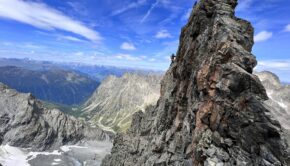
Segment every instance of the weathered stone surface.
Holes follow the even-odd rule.
[[[203,165],[246,166],[287,165],[289,155],[286,150],[288,144],[282,139],[281,128],[279,123],[271,118],[263,102],[268,99],[266,92],[257,76],[252,74],[253,70],[257,63],[255,58],[251,53],[253,43],[253,29],[250,23],[234,16],[234,10],[237,4],[237,0],[201,0],[194,8],[188,23],[182,30],[180,38],[180,44],[175,62],[170,67],[162,81],[161,96],[156,107],[149,107],[145,114],[139,113],[135,115],[131,128],[126,135],[118,135],[115,140],[112,153],[103,160],[102,166],[133,166],[170,165],[178,166],[189,165],[198,166]],[[140,145],[141,141],[143,146],[134,146]]]
[[[69,144],[74,144],[80,141],[91,140],[103,140],[111,138],[111,134],[105,132],[100,129],[93,129],[76,119],[63,113],[58,110],[51,110],[43,108],[42,103],[37,100],[30,94],[19,93],[15,90],[9,88],[0,82],[0,144],[8,144],[12,146],[27,148],[32,148],[32,150],[44,150],[58,148],[62,145]]]

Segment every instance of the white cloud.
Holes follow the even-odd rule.
[[[146,20],[154,9],[160,2],[160,0],[155,0],[157,1],[153,4],[152,4],[150,8],[142,19],[141,22],[142,23]]]
[[[190,10],[189,8],[183,16],[182,16],[181,20],[183,21],[188,20],[192,11],[191,7]]]
[[[258,64],[257,69],[260,70],[289,70],[290,72],[290,60],[267,60],[263,61],[259,61]]]
[[[263,31],[254,36],[254,41],[256,42],[260,42],[267,41],[269,39],[273,36],[273,33],[271,32],[265,31]]]
[[[289,78],[290,72],[290,59],[285,59],[277,60],[274,59],[270,60],[266,60],[258,61],[258,64],[255,70],[260,71],[269,71],[274,73],[277,74],[282,82],[286,82],[290,83],[290,76]]]
[[[160,39],[168,38],[172,38],[172,35],[166,30],[161,30],[158,32],[157,33],[155,36],[155,38]]]
[[[250,8],[253,2],[253,0],[241,0],[237,1],[239,2],[237,7],[237,11],[244,11]]]
[[[74,55],[77,56],[81,57],[85,55],[85,53],[80,51],[76,52],[75,51]]]
[[[60,35],[60,37],[59,35],[57,39],[60,40],[67,40],[75,42],[85,42],[85,41],[76,37],[70,36]]]
[[[114,57],[121,60],[123,60],[135,61],[142,60],[140,57],[136,57],[129,54],[119,54]]]
[[[133,43],[123,42],[125,43],[121,43],[123,44],[119,47],[124,50],[128,50],[131,51],[136,50],[136,48]]]
[[[17,0],[0,0],[0,17],[17,21],[23,23],[28,24],[41,29],[50,30],[58,29],[74,33],[84,37],[92,41],[97,42],[101,41],[101,37],[99,33],[90,28],[86,26],[82,23],[67,16],[63,13],[46,5],[42,3],[29,1]]]
[[[137,2],[129,3],[131,4],[127,5],[124,7],[117,10],[112,13],[113,16],[121,14],[131,9],[136,8],[143,5],[146,1],[147,0],[138,0]]]
[[[288,24],[285,29],[287,32],[290,32],[290,24]]]

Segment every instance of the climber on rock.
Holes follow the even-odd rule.
[[[174,63],[176,58],[175,54],[172,54],[171,57],[171,63]]]

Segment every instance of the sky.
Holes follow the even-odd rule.
[[[93,65],[106,65],[124,67],[140,68],[158,70],[166,70],[170,62],[169,56],[177,51],[179,35],[182,27],[186,24],[188,18],[195,0],[124,0],[120,1],[114,0],[6,0],[0,0],[0,58],[29,58],[35,60],[42,60],[60,62],[70,62],[83,63]],[[236,11],[237,16],[250,21],[253,25],[255,29],[255,44],[253,50],[253,54],[258,58],[258,65],[256,70],[269,70],[277,74],[286,82],[290,82],[290,0],[239,0],[239,4]]]

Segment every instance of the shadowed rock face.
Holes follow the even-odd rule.
[[[263,102],[268,99],[266,92],[258,78],[251,73],[256,64],[256,59],[251,53],[253,42],[253,29],[250,23],[234,16],[234,10],[237,4],[237,0],[201,0],[194,8],[188,23],[182,30],[180,38],[180,44],[175,62],[171,66],[162,80],[161,95],[156,107],[149,107],[145,114],[141,112],[134,115],[132,125],[126,135],[119,135],[115,138],[112,153],[103,160],[103,166],[120,165],[130,166],[141,165],[192,165],[196,166],[203,165],[209,166],[214,165],[264,166],[273,165],[287,165],[286,143],[282,137],[280,123],[271,118],[268,110]]]
[[[42,104],[30,94],[19,93],[16,91],[7,87],[4,84],[0,83],[0,144],[8,144],[12,146],[27,148],[31,148],[34,150],[43,150],[59,148],[59,146],[69,144],[74,144],[80,141],[93,140],[104,140],[109,138],[109,134],[99,129],[92,129],[74,118],[66,115],[58,110],[50,110],[43,108]]]

